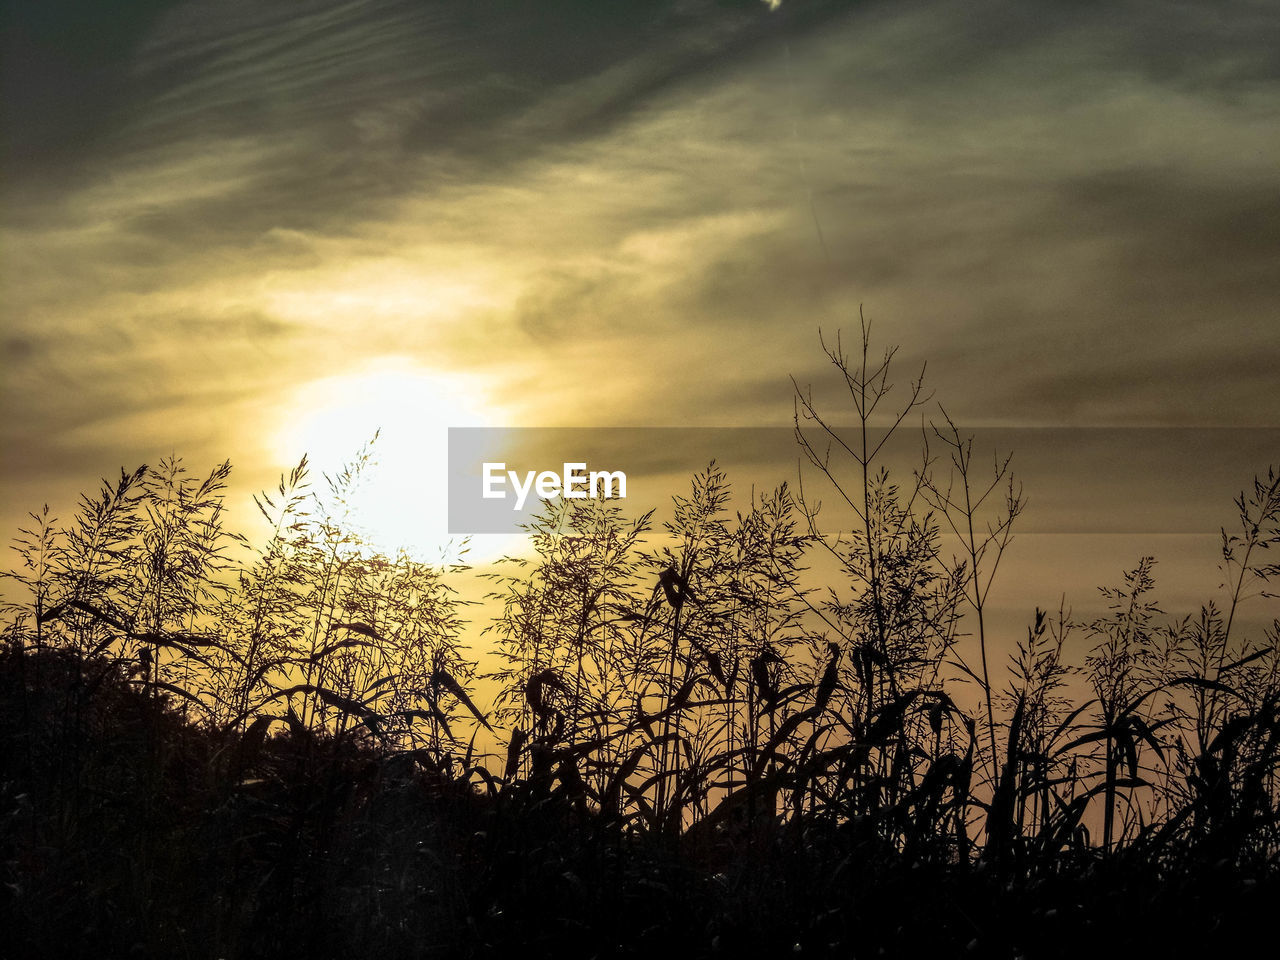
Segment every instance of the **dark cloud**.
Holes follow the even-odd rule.
[[[875,323],[875,350],[898,342],[901,384],[928,358],[928,381],[951,412],[969,423],[1272,424],[1280,421],[1274,385],[1280,180],[1274,166],[1280,127],[1275,5],[1239,0],[1219,7],[1140,0],[1112,4],[1034,3],[764,3],[477,3],[204,0],[140,5],[104,28],[105,13],[68,3],[23,7],[4,78],[10,133],[3,190],[5,482],[37,470],[59,479],[111,455],[148,456],[184,437],[197,459],[261,448],[299,389],[398,356],[431,371],[476,373],[495,406],[528,423],[786,423],[794,377],[838,405],[816,330],[856,332],[860,306]]]
[[[6,170],[10,184],[57,175],[92,176],[94,164],[127,162],[190,140],[212,143],[265,136],[297,151],[277,169],[265,168],[255,196],[267,205],[240,211],[246,219],[305,229],[322,211],[386,201],[418,180],[413,161],[431,157],[436,173],[449,178],[474,174],[475,166],[519,163],[548,145],[596,134],[672,85],[787,29],[800,29],[823,17],[824,4],[796,4],[794,13],[772,17],[762,4],[683,2],[605,4],[567,0],[540,3],[494,0],[460,5],[397,0],[339,3],[334,0],[303,0],[285,6],[232,0],[151,0],[108,15],[98,5],[61,0],[48,12],[17,5],[4,91],[15,117]],[[328,196],[325,209],[314,203],[318,192]]]
[[[0,35],[3,39],[3,54],[0,58],[0,142],[4,143],[0,168],[8,180],[44,166],[54,158],[86,149],[121,120],[130,92],[128,72],[131,59],[159,16],[182,0],[138,0],[125,4],[104,4],[88,0],[16,0],[0,6]]]
[[[39,351],[40,347],[32,338],[21,336],[12,336],[4,339],[0,344],[0,351],[3,355],[6,367],[24,362],[29,359]]]

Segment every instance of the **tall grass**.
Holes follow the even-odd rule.
[[[683,952],[695,956],[773,936],[834,948],[860,941],[893,952],[999,943],[998,952],[1025,948],[1033,934],[1006,912],[1064,882],[1083,900],[1091,870],[1184,884],[1230,869],[1257,883],[1274,883],[1280,831],[1276,766],[1280,751],[1280,620],[1257,636],[1242,635],[1240,609],[1274,604],[1272,550],[1280,541],[1280,479],[1273,468],[1236,499],[1239,529],[1222,533],[1222,601],[1172,619],[1154,602],[1157,564],[1146,556],[1102,594],[1108,611],[1086,622],[1036,609],[1023,639],[991,637],[985,605],[1024,503],[1007,456],[978,471],[972,443],[941,410],[922,428],[920,464],[899,476],[884,461],[887,439],[928,413],[922,373],[893,394],[894,351],[874,359],[865,322],[858,352],[823,344],[854,413],[850,432],[797,386],[795,435],[811,469],[798,483],[736,501],[729,477],[714,462],[693,477],[662,526],[602,501],[551,501],[529,529],[532,556],[504,561],[487,573],[491,619],[479,629],[500,664],[482,677],[467,647],[462,565],[435,566],[375,551],[350,528],[347,508],[376,447],[315,487],[306,459],[255,500],[267,532],[257,546],[225,528],[226,462],[198,479],[176,458],[105,481],[64,526],[46,506],[18,536],[4,631],[6,909],[34,946],[42,924],[70,923],[84,897],[97,897],[81,932],[132,938],[146,949],[202,955],[321,952],[338,919],[395,954],[490,955],[523,944],[592,956],[591,937],[617,922],[626,949],[676,948],[661,930],[694,937]],[[920,906],[883,901],[900,884],[907,899],[938,893],[955,901],[931,934],[902,932]],[[667,928],[644,922],[649,910],[676,911]],[[841,505],[847,523],[819,510],[822,496]],[[836,574],[820,584],[808,568],[816,558]],[[531,929],[559,909],[556,935]],[[63,947],[86,943],[66,927]],[[1236,907],[1215,901],[1219,921]]]

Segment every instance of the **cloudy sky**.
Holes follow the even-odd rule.
[[[260,0],[19,0],[5,6],[0,224],[1,516],[8,530],[45,499],[65,508],[99,476],[176,451],[199,469],[231,456],[244,500],[308,449],[325,457],[348,452],[377,425],[403,446],[429,425],[786,425],[792,416],[792,377],[837,404],[817,330],[855,329],[862,304],[881,345],[899,344],[903,376],[927,359],[929,384],[958,422],[981,427],[1280,427],[1280,7],[1271,2],[712,2]],[[1248,467],[1270,434],[1239,430]],[[1103,481],[1125,505],[1125,462]],[[1219,495],[1226,521],[1242,475]],[[1050,475],[1030,497],[1055,502]]]

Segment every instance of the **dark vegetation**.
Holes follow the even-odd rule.
[[[940,412],[919,470],[894,478],[882,467],[883,439],[916,418],[926,401],[919,380],[891,395],[891,353],[875,361],[865,331],[852,360],[838,344],[827,351],[851,401],[855,430],[837,432],[805,392],[797,390],[796,435],[811,464],[809,484],[733,503],[727,479],[714,465],[697,475],[663,530],[598,501],[552,502],[530,532],[537,554],[489,573],[496,616],[485,629],[501,667],[482,677],[461,641],[465,610],[451,586],[464,570],[378,555],[348,530],[343,509],[368,454],[314,491],[304,462],[258,503],[270,532],[257,548],[223,528],[224,464],[199,481],[174,460],[137,470],[85,497],[68,527],[44,510],[19,537],[0,657],[0,840],[3,956],[311,957],[368,956],[938,956],[1219,955],[1250,943],[1277,901],[1280,621],[1257,637],[1241,636],[1241,604],[1264,608],[1280,535],[1280,478],[1272,470],[1237,498],[1238,526],[1222,535],[1223,601],[1176,620],[1154,606],[1153,559],[1144,558],[1104,595],[1110,612],[1086,623],[1037,610],[1013,657],[996,656],[984,613],[988,592],[1024,501],[1004,459],[983,471],[968,439]],[[840,531],[822,528],[815,483],[854,520]],[[816,558],[839,575],[819,589],[805,570]]]

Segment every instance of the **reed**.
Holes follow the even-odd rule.
[[[700,957],[740,950],[1066,956],[1104,938],[1114,949],[1191,948],[1164,931],[1192,908],[1227,941],[1260,927],[1280,851],[1280,622],[1249,636],[1240,609],[1274,610],[1280,481],[1273,467],[1237,497],[1238,528],[1223,534],[1221,600],[1172,618],[1156,603],[1156,561],[1146,556],[1102,593],[1108,612],[1085,622],[1037,610],[1002,672],[983,609],[1024,502],[1005,457],[976,470],[972,444],[939,407],[936,426],[922,424],[919,465],[903,472],[885,461],[885,443],[927,404],[922,374],[893,396],[893,350],[874,361],[866,322],[858,352],[823,343],[855,419],[851,433],[798,387],[794,431],[810,470],[797,484],[739,499],[715,461],[691,478],[663,528],[603,501],[552,501],[529,529],[533,554],[486,571],[493,619],[479,626],[500,664],[483,675],[464,642],[470,626],[456,587],[471,571],[378,553],[349,526],[345,510],[375,447],[316,488],[305,459],[256,501],[267,531],[256,546],[226,528],[226,462],[195,478],[176,457],[102,483],[64,526],[46,506],[19,535],[2,615],[0,827],[11,955],[135,952],[197,956],[318,955],[375,950],[386,956],[604,955],[669,950]],[[961,545],[958,557],[943,554],[944,532]]]

